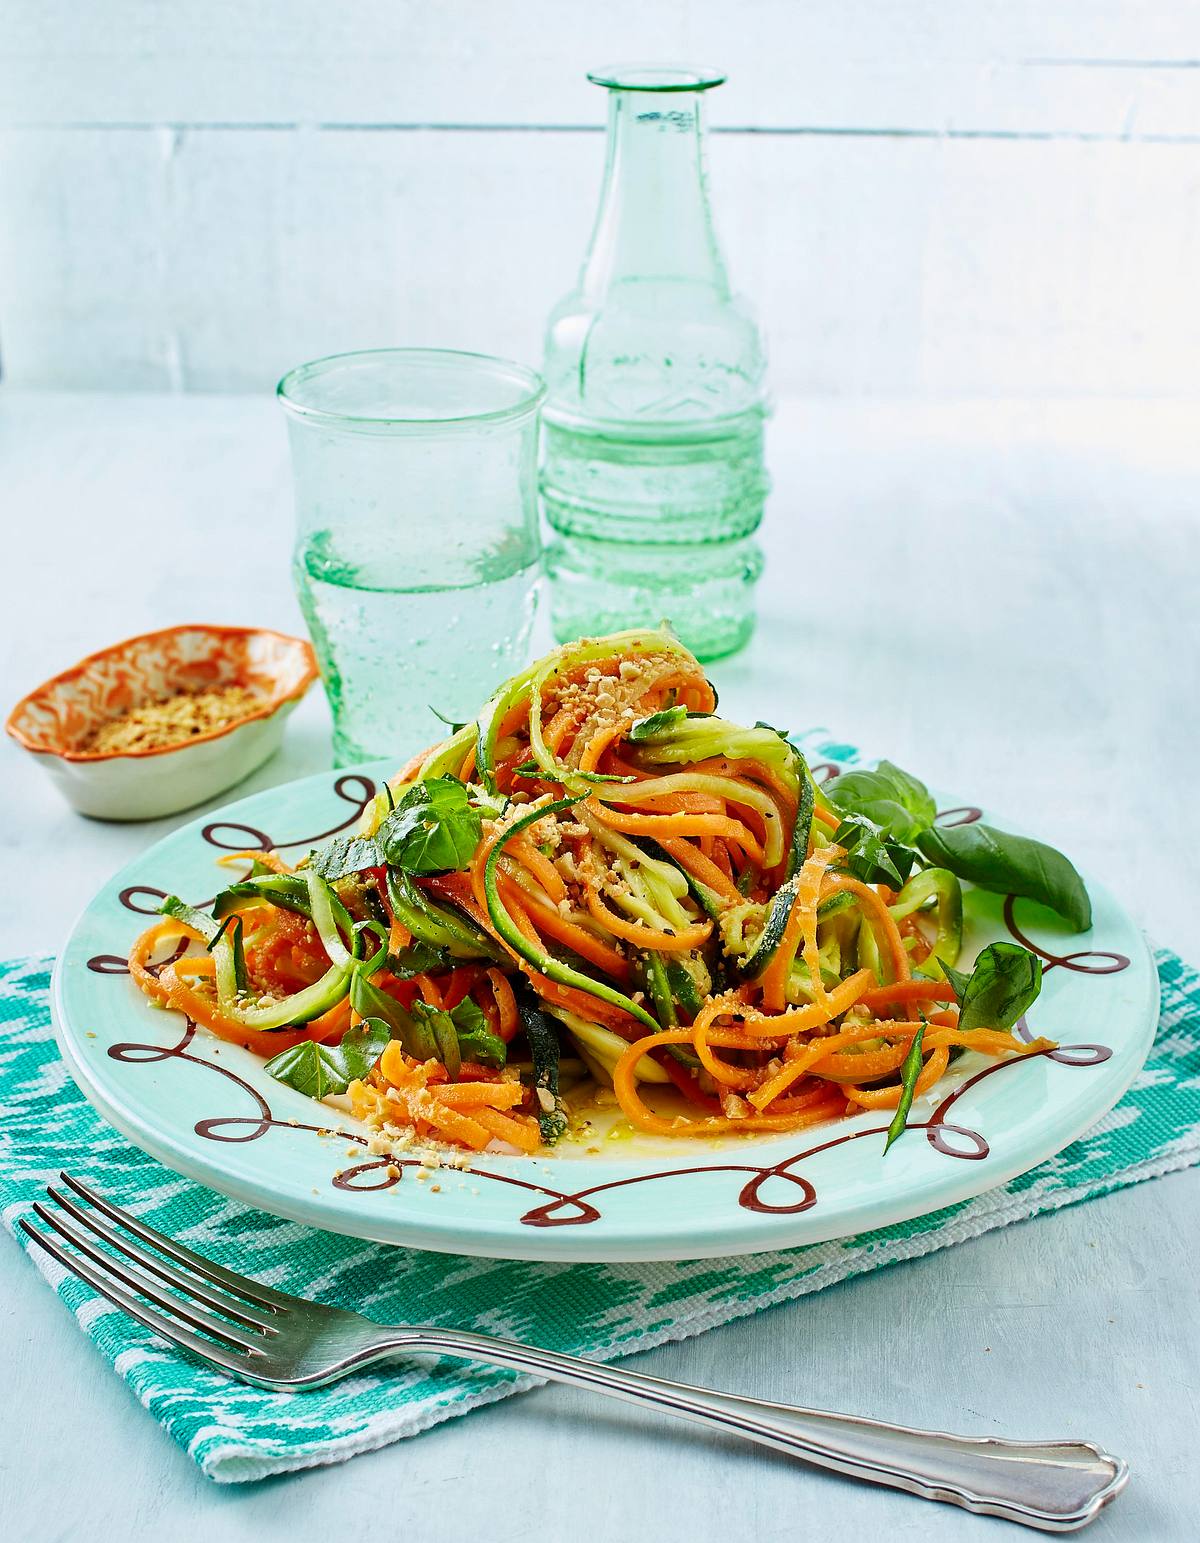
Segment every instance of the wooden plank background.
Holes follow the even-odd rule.
[[[718,220],[736,283],[752,300],[768,331],[777,394],[1179,394],[1194,391],[1200,340],[1200,5],[1190,0],[752,0],[611,0],[454,0],[211,0],[205,5],[134,0],[0,0],[0,354],[8,380],[29,385],[202,390],[264,389],[295,361],[339,349],[402,343],[473,347],[537,361],[545,313],[573,281],[589,232],[603,157],[603,100],[583,72],[613,57],[709,61],[729,70],[729,84],[711,96],[712,173]]]

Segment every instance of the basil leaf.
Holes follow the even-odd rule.
[[[352,1008],[364,1018],[382,1022],[387,1027],[391,1037],[399,1042],[405,1053],[418,1060],[426,1060],[436,1055],[436,1044],[423,1022],[409,1013],[400,1001],[378,986],[370,979],[366,970],[358,969],[352,976],[349,993]]]
[[[329,1094],[345,1092],[351,1081],[365,1079],[377,1063],[391,1039],[387,1024],[377,1019],[367,1019],[356,1029],[348,1030],[338,1045],[324,1045],[306,1040],[280,1053],[266,1063],[265,1070],[275,1079],[313,1098],[322,1099]]]
[[[1042,960],[1016,943],[996,942],[982,950],[969,977],[959,971],[943,968],[958,997],[960,1007],[959,1030],[966,1031],[978,1028],[1010,1030],[1038,997],[1042,980]]]
[[[667,732],[687,719],[688,713],[686,706],[680,705],[656,712],[634,723],[629,730],[627,737],[630,742],[637,743],[651,740],[659,735]]]
[[[928,829],[918,836],[917,845],[928,862],[946,869],[986,890],[1025,897],[1044,904],[1067,920],[1076,932],[1087,930],[1091,924],[1091,903],[1082,878],[1068,859],[1054,848],[1029,838],[1011,835],[980,823]]]
[[[507,1058],[507,1047],[502,1039],[494,1033],[484,1012],[472,998],[468,997],[449,1012],[457,1035],[461,1055],[463,1059],[495,1067],[504,1066]]]
[[[469,792],[465,785],[453,777],[439,777],[415,784],[379,827],[376,840],[387,862],[413,875],[462,870],[471,859],[481,838],[481,814],[469,803]]]
[[[437,1053],[452,1078],[458,1077],[464,1059],[495,1067],[504,1066],[508,1050],[503,1040],[493,1033],[484,1011],[468,996],[452,1010],[437,1009],[420,1000],[413,1002],[413,1009],[437,1045]]]
[[[843,867],[863,883],[884,883],[899,891],[905,883],[918,854],[911,847],[886,835],[875,822],[862,815],[853,815],[845,817],[834,834],[833,842],[846,848],[847,854]]]
[[[952,986],[959,1003],[961,1003],[971,978],[970,973],[960,971],[941,961],[940,966],[947,980]]]
[[[167,895],[161,902],[158,908],[160,914],[176,919],[195,930],[210,948],[221,932],[221,925],[206,913],[190,905],[174,895]]]
[[[884,759],[875,770],[853,770],[840,774],[825,790],[831,802],[840,810],[869,818],[889,837],[907,843],[914,841],[919,834],[931,826],[936,815],[936,804],[923,782]]]
[[[377,841],[373,837],[340,837],[311,852],[308,865],[323,878],[331,882],[383,864],[384,857]]]
[[[901,1091],[896,1111],[887,1133],[884,1151],[884,1156],[895,1141],[904,1132],[914,1096],[915,1085],[921,1073],[923,1062],[921,1051],[926,1024],[923,1015],[921,1023],[903,1063],[901,1071]]]
[[[414,1014],[424,1030],[430,1037],[436,1047],[434,1054],[443,1063],[452,1081],[457,1078],[461,1065],[461,1056],[456,1028],[450,1013],[418,999],[412,1003]]]
[[[449,970],[459,963],[449,952],[430,943],[414,938],[412,942],[404,948],[389,954],[385,968],[399,981],[408,981],[418,974]]]

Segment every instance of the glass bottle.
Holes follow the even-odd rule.
[[[712,221],[704,158],[703,98],[724,77],[682,68],[631,65],[588,75],[609,92],[607,160],[597,219],[578,285],[550,315],[546,340],[542,486],[544,513],[555,536],[546,555],[553,629],[559,639],[667,620],[701,658],[717,658],[743,645],[754,627],[753,590],[763,562],[755,540],[769,484],[764,468],[765,364],[762,338],[748,309],[732,292]]]

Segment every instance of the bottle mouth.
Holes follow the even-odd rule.
[[[724,83],[727,77],[721,72],[685,66],[644,63],[628,63],[607,66],[588,72],[587,78],[592,83],[609,89],[653,93],[692,92],[706,91]]]

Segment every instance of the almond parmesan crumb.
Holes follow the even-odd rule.
[[[179,692],[161,701],[130,708],[92,732],[78,747],[83,752],[112,754],[164,748],[227,729],[266,705],[262,693],[241,685],[224,685],[205,690]]]

